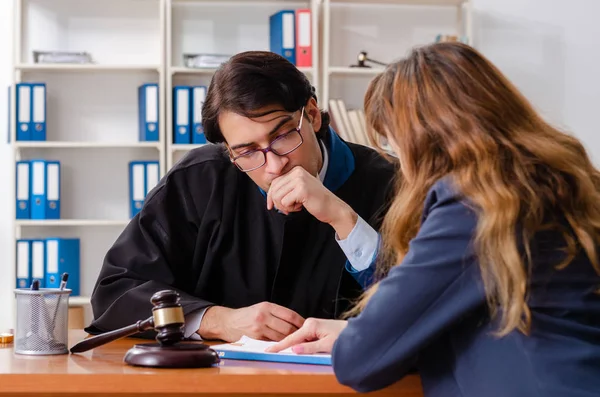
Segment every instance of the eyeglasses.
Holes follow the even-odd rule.
[[[230,151],[230,159],[242,172],[247,172],[255,170],[263,166],[266,162],[266,155],[269,151],[278,156],[284,156],[294,151],[304,142],[300,132],[301,130],[304,111],[304,106],[301,111],[301,115],[298,127],[290,131],[280,135],[269,144],[266,148],[253,150],[240,155],[235,158]]]

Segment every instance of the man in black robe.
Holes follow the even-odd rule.
[[[107,253],[91,301],[95,318],[86,331],[96,334],[126,326],[151,315],[150,297],[159,290],[170,289],[179,292],[186,322],[185,337],[234,341],[245,335],[258,339],[279,340],[300,327],[306,317],[335,318],[341,315],[362,292],[363,274],[370,274],[378,243],[378,230],[393,189],[396,166],[370,148],[345,142],[330,128],[328,114],[319,110],[314,90],[305,75],[285,59],[270,52],[248,52],[235,55],[214,74],[203,108],[203,126],[209,145],[193,150],[174,166],[146,198],[144,205]]]

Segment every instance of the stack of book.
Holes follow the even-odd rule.
[[[331,125],[341,138],[346,141],[366,146],[371,146],[367,134],[367,129],[364,111],[363,109],[348,109],[344,101],[340,99],[329,99],[329,111],[331,118]],[[388,152],[392,151],[386,141],[382,140],[380,146]]]

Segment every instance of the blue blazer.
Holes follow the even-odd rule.
[[[531,245],[534,264],[530,281],[528,303],[533,317],[530,337],[515,330],[501,339],[492,334],[496,327],[489,319],[481,275],[472,245],[477,219],[475,212],[462,201],[447,182],[442,180],[431,188],[426,199],[420,232],[410,243],[409,251],[400,266],[394,267],[383,281],[363,312],[350,320],[334,345],[332,359],[335,374],[339,382],[361,392],[373,391],[391,385],[416,367],[421,376],[425,397],[596,397],[600,395],[600,295],[593,293],[600,285],[600,278],[585,255],[581,253],[564,271],[553,268],[563,258],[560,248],[565,245],[557,232],[539,232]]]

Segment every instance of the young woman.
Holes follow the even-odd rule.
[[[579,141],[547,124],[518,91],[488,60],[471,47],[456,43],[442,43],[415,49],[409,57],[392,65],[373,81],[366,95],[365,106],[373,143],[385,136],[400,159],[402,177],[396,198],[384,222],[385,260],[379,269],[384,278],[367,292],[348,321],[308,319],[300,329],[272,348],[273,352],[292,346],[297,353],[332,352],[333,369],[339,381],[359,391],[378,390],[401,379],[411,368],[419,369],[426,397],[550,397],[599,396],[600,390],[600,268],[597,249],[600,241],[600,176]]]

